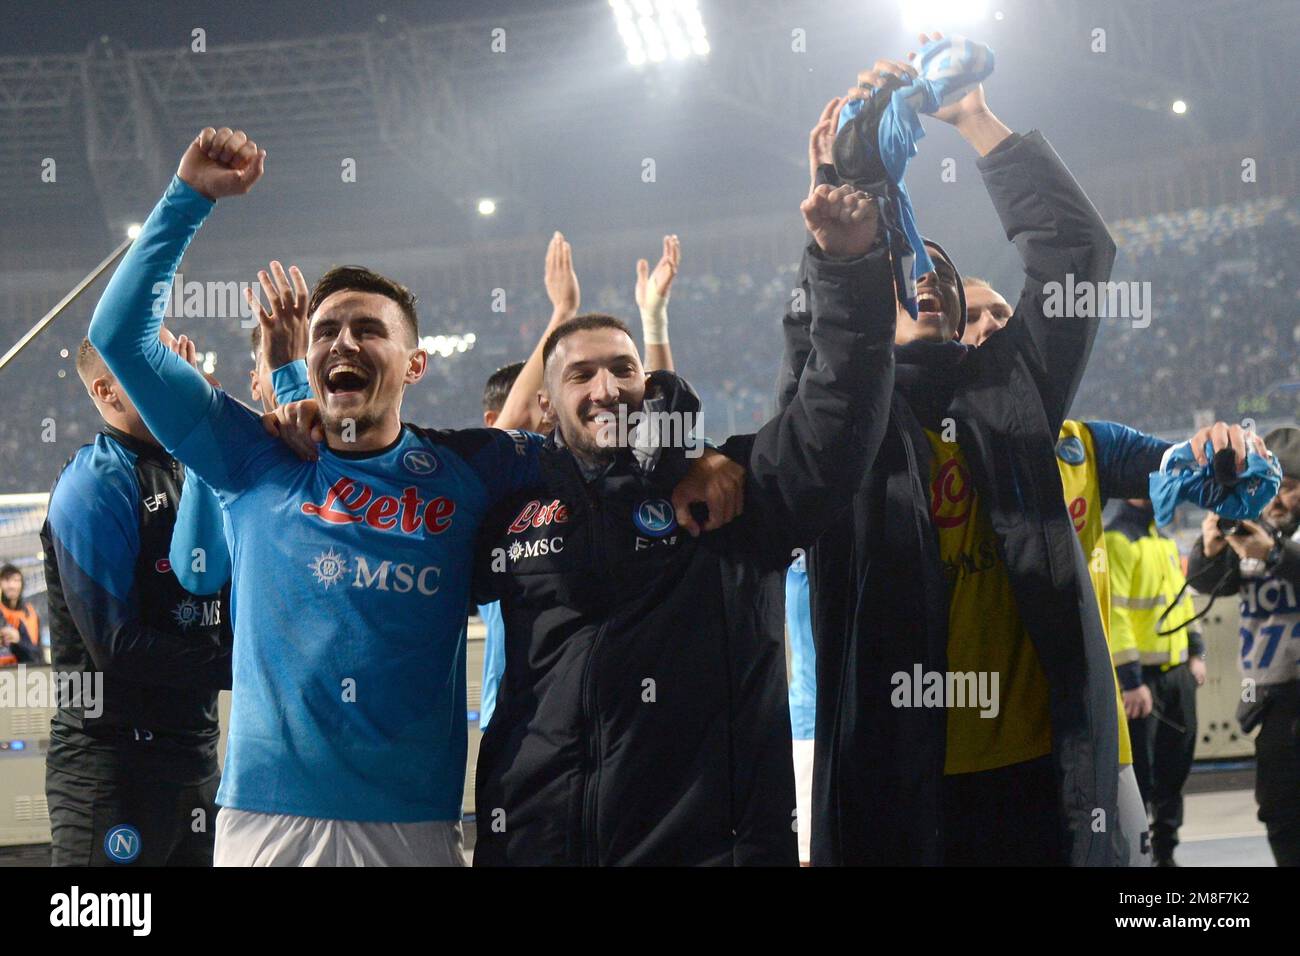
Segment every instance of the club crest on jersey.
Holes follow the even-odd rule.
[[[1068,436],[1059,440],[1056,446],[1056,453],[1061,460],[1070,465],[1082,465],[1086,459],[1086,455],[1083,443],[1077,436]]]
[[[633,521],[638,530],[651,537],[665,537],[677,528],[674,510],[670,502],[662,498],[646,500],[637,505],[633,513]]]
[[[437,458],[432,452],[422,449],[413,449],[407,451],[402,457],[401,462],[408,472],[418,476],[426,476],[434,473],[438,468],[439,464]]]
[[[117,863],[132,863],[139,855],[142,848],[140,833],[135,827],[127,824],[119,824],[110,828],[105,835],[104,844],[104,850],[107,857]]]

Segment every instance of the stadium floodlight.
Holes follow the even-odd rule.
[[[490,198],[481,198],[477,204],[477,211],[482,216],[490,216],[494,214],[496,210],[496,204],[494,200]]]
[[[944,31],[956,26],[968,25],[983,20],[987,14],[987,3],[983,0],[902,0],[902,19],[905,28],[910,31]]]
[[[138,237],[142,229],[142,224],[138,223],[132,223],[127,226],[126,234],[129,239],[134,240]]]
[[[431,336],[425,336],[419,339],[418,343],[431,357],[436,356],[443,358],[449,358],[455,353],[464,353],[473,349],[476,341],[475,333],[467,333],[463,335],[455,334],[442,334]]]
[[[1172,103],[1171,108],[1174,113],[1180,115],[1185,114],[1188,109],[1187,103],[1184,100],[1178,99]]]
[[[685,60],[693,56],[703,58],[711,51],[696,0],[609,0],[620,36],[625,44],[628,62],[634,66],[662,62],[668,59]]]

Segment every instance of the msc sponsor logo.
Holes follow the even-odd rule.
[[[433,565],[418,567],[412,564],[355,556],[350,559],[332,549],[320,554],[308,565],[318,582],[328,589],[350,577],[349,586],[357,588],[402,594],[414,591],[426,596],[432,596],[439,591],[441,568]]]
[[[931,487],[931,512],[936,526],[944,528],[959,527],[969,518],[973,504],[973,491],[969,474],[956,458],[948,458],[940,467]]]
[[[171,612],[176,623],[183,631],[187,631],[192,626],[210,627],[220,625],[221,621],[221,601],[217,600],[200,602],[188,597],[175,606]]]
[[[373,569],[365,557],[359,555],[356,559],[356,571],[351,587],[393,592],[400,594],[416,591],[426,597],[438,593],[441,571],[440,567],[431,565],[418,568],[408,563],[394,563],[388,560],[380,561]]]
[[[633,521],[638,530],[647,536],[658,538],[666,536],[677,528],[674,510],[670,502],[665,499],[646,499],[636,506],[633,513]]]
[[[406,487],[399,498],[389,495],[375,495],[370,486],[344,476],[332,485],[322,503],[306,502],[300,506],[303,514],[315,517],[328,524],[349,524],[362,523],[381,531],[399,530],[405,534],[417,534],[423,527],[429,534],[440,534],[450,527],[456,507],[455,502],[442,495],[426,501],[420,497],[415,486]]]
[[[120,824],[109,829],[105,836],[104,843],[104,849],[107,856],[115,862],[120,863],[131,863],[138,857],[141,851],[141,840],[139,832],[132,825]]]
[[[323,584],[327,589],[339,581],[348,569],[347,560],[332,549],[317,555],[308,566],[316,577],[317,582]]]
[[[564,548],[564,538],[558,536],[549,538],[541,538],[530,541],[514,541],[506,551],[512,563],[527,558],[533,558],[562,552]]]
[[[1068,436],[1059,440],[1056,446],[1056,454],[1061,460],[1070,465],[1082,465],[1086,459],[1085,449],[1081,440],[1076,436]]]
[[[538,500],[529,501],[519,513],[507,529],[507,533],[514,534],[521,533],[529,528],[540,528],[553,523],[566,523],[570,517],[567,507],[557,499],[545,504]]]
[[[406,452],[402,457],[401,461],[406,470],[418,476],[426,476],[432,474],[437,470],[439,463],[435,455],[430,451],[421,449],[413,449]]]

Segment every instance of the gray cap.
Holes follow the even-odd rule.
[[[1284,477],[1300,479],[1300,428],[1287,426],[1275,429],[1264,437],[1266,448],[1276,456],[1281,466]]]

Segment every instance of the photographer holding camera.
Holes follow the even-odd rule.
[[[1243,689],[1237,717],[1245,733],[1258,726],[1256,794],[1259,818],[1266,826],[1271,848],[1278,866],[1300,866],[1300,602],[1296,601],[1300,584],[1300,428],[1286,427],[1274,430],[1265,437],[1265,445],[1278,459],[1284,473],[1278,494],[1265,508],[1258,522],[1232,522],[1208,512],[1189,560],[1188,578],[1193,588],[1216,597],[1237,593],[1240,599]]]

